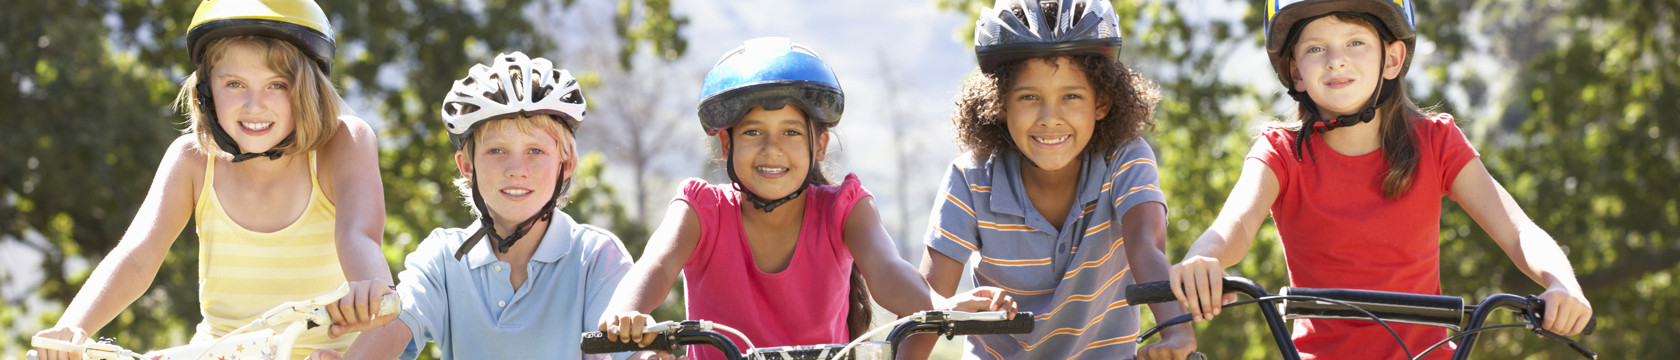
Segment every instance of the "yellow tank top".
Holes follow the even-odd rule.
[[[213,340],[253,321],[264,312],[285,302],[310,299],[333,290],[346,281],[336,250],[335,233],[335,207],[325,196],[317,180],[316,153],[309,152],[311,188],[310,202],[301,217],[279,231],[266,233],[251,231],[232,221],[225,211],[213,185],[215,158],[207,162],[204,184],[195,209],[196,228],[199,239],[199,263],[198,270],[200,307],[203,320],[197,327],[193,342]],[[297,341],[292,353],[294,359],[301,359],[318,349],[331,348],[343,353],[355,339],[355,334],[330,339],[324,326],[304,332]]]

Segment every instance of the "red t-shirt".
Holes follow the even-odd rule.
[[[693,253],[683,268],[687,314],[690,319],[707,320],[733,327],[751,339],[756,347],[769,347],[845,343],[850,341],[846,324],[849,308],[850,281],[853,259],[843,239],[845,219],[859,200],[870,195],[862,186],[855,174],[848,174],[840,185],[810,186],[801,196],[806,197],[803,221],[798,239],[786,239],[798,242],[787,268],[777,273],[766,273],[757,266],[742,225],[743,195],[729,184],[712,185],[698,179],[687,180],[674,201],[684,201],[694,210],[701,225],[700,238]],[[690,356],[699,360],[723,359],[721,353],[707,346],[690,346]],[[745,352],[747,344],[726,333]],[[762,211],[749,208],[744,211]]]
[[[1358,156],[1346,156],[1335,151],[1318,135],[1309,138],[1311,152],[1303,151],[1301,161],[1294,157],[1295,132],[1273,127],[1265,129],[1247,157],[1266,163],[1278,178],[1279,192],[1271,211],[1283,244],[1291,286],[1309,288],[1340,288],[1440,295],[1439,235],[1441,202],[1464,165],[1478,156],[1448,113],[1414,120],[1419,159],[1410,188],[1397,199],[1386,199],[1381,188],[1388,167],[1381,150]],[[1404,358],[1404,353],[1386,330],[1373,321],[1303,319],[1295,321],[1294,340],[1304,359],[1343,359]],[[1389,323],[1414,354],[1447,337],[1445,328]],[[1448,358],[1451,349],[1437,350],[1431,358]]]

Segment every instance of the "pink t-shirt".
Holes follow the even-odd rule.
[[[1309,288],[1342,288],[1440,295],[1440,249],[1439,242],[1441,201],[1464,166],[1478,155],[1449,114],[1414,120],[1419,158],[1409,190],[1395,201],[1384,197],[1381,186],[1386,170],[1386,159],[1380,150],[1358,156],[1347,156],[1336,152],[1319,136],[1310,137],[1311,153],[1303,151],[1303,161],[1294,157],[1295,132],[1277,128],[1265,129],[1247,157],[1265,162],[1278,178],[1279,193],[1271,211],[1283,244],[1291,286]],[[1293,338],[1304,359],[1369,359],[1405,357],[1392,335],[1372,320],[1296,320]],[[1390,323],[1414,355],[1448,336],[1446,328]],[[1431,358],[1448,358],[1451,348],[1433,352]]]
[[[764,273],[756,265],[742,225],[743,195],[729,184],[712,185],[698,179],[687,179],[675,201],[685,201],[695,212],[701,224],[699,243],[683,269],[689,319],[708,320],[740,330],[759,347],[844,343],[849,341],[846,324],[853,259],[842,237],[846,218],[859,199],[870,196],[854,174],[848,174],[840,185],[809,187],[802,196],[806,197],[803,223],[793,256],[786,269],[776,273]],[[690,356],[700,360],[722,360],[721,353],[708,347],[690,346]],[[740,347],[747,346],[730,334]],[[748,205],[745,211],[760,211]]]

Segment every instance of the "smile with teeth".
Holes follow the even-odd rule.
[[[271,122],[253,123],[252,122],[240,121],[239,124],[244,128],[248,130],[255,131],[260,131],[265,130],[272,126],[275,123]]]
[[[765,167],[761,166],[755,168],[758,172],[770,174],[778,174],[786,172],[789,169],[781,167]]]
[[[1043,144],[1050,145],[1054,145],[1062,143],[1070,139],[1072,135],[1065,135],[1060,137],[1054,138],[1048,138],[1037,136],[1030,136],[1034,141]]]
[[[531,190],[525,189],[513,189],[502,189],[501,192],[508,195],[519,196],[525,195],[531,193]]]

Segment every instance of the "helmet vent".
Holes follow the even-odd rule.
[[[1039,25],[1042,27],[1048,27],[1052,29],[1059,29],[1058,12],[1059,3],[1046,1],[1040,3],[1041,13],[1045,23]]]
[[[1018,19],[1022,24],[1026,24],[1030,22],[1029,21],[1026,16],[1024,10],[1018,7],[1009,9],[1014,17]]]

